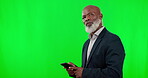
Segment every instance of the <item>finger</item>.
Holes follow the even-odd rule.
[[[69,69],[76,70],[79,68],[77,67],[69,67]]]
[[[78,69],[74,67],[69,67],[69,70],[74,71],[76,71]]]
[[[71,67],[69,68],[73,71],[76,71],[80,68],[78,67]]]
[[[71,65],[74,67],[76,67],[76,65],[71,62],[67,63]]]
[[[69,71],[73,71],[73,69],[68,68],[67,70]]]
[[[70,67],[67,69],[73,71],[73,68]]]

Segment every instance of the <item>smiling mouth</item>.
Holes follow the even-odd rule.
[[[90,22],[86,23],[86,26],[89,27],[93,24],[93,22]]]

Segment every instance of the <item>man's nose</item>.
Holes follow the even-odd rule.
[[[91,17],[87,16],[85,21],[89,21],[91,19],[89,18]]]

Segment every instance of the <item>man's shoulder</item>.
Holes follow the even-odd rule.
[[[113,40],[120,40],[119,36],[107,30],[103,38],[106,40],[112,41]]]

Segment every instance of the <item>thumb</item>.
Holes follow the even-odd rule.
[[[74,67],[76,67],[76,65],[71,62],[67,63],[71,65]]]
[[[77,67],[69,67],[69,69],[73,70],[77,70],[79,68]]]

